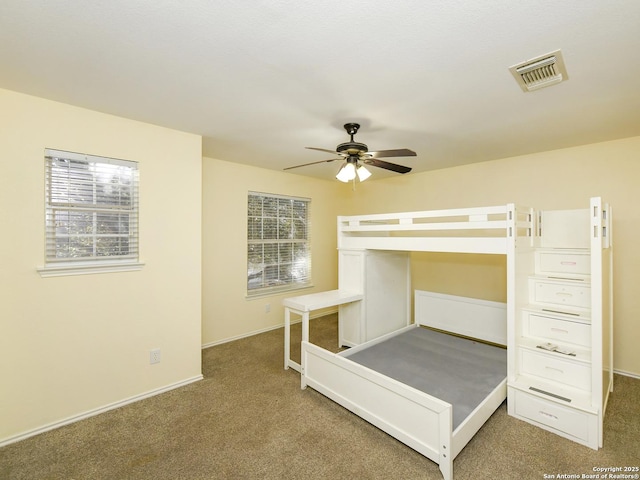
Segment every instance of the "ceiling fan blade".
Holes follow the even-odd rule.
[[[369,155],[373,158],[398,157],[417,156],[416,152],[406,148],[404,149],[384,150],[371,152],[367,152],[367,155]]]
[[[410,172],[412,169],[408,167],[391,163],[373,158],[362,160],[362,163],[373,166],[385,169],[399,173],[404,174]]]
[[[332,159],[317,161],[309,163],[284,168],[283,170],[288,170],[312,165],[321,163],[325,163],[332,162],[338,160],[342,160],[342,158],[336,158]],[[336,152],[332,152],[330,153],[334,153]]]
[[[313,147],[305,147],[306,149],[310,149],[320,151],[334,154],[339,155],[339,153],[334,150],[325,149],[321,148]]]

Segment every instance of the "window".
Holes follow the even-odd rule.
[[[45,153],[46,238],[45,265],[40,271],[42,276],[138,269],[142,265],[138,263],[138,164],[134,162],[47,149]]]
[[[248,295],[255,295],[310,286],[311,276],[311,261],[309,237],[309,199],[280,196],[253,192],[249,192],[248,199],[248,254],[247,287]]]

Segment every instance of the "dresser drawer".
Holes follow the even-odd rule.
[[[559,274],[565,274],[586,275],[590,275],[590,257],[588,254],[555,252],[544,252],[542,251],[538,253],[538,271],[542,273]]]
[[[591,343],[591,326],[587,324],[540,315],[532,312],[523,311],[524,333],[526,336],[542,338],[552,341],[551,343],[557,342],[579,345],[585,347],[590,347]]]
[[[590,296],[591,290],[589,285],[542,279],[534,279],[531,294],[532,296],[531,301],[534,303],[543,303],[567,306],[567,307],[590,308],[591,299]]]
[[[539,353],[524,349],[520,349],[521,371],[524,373],[536,376],[544,379],[553,381],[584,390],[589,390],[591,386],[591,370],[590,366],[561,358],[559,354],[548,353],[550,354]]]
[[[561,405],[518,390],[515,390],[515,414],[537,423],[577,438],[585,442],[589,442],[589,425],[591,418],[590,414],[567,407]]]

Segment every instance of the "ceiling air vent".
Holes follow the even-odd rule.
[[[550,53],[513,66],[509,68],[511,72],[523,91],[527,92],[550,86],[561,82],[568,79],[565,65],[560,49]]]

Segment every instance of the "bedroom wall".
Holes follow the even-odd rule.
[[[248,166],[204,157],[203,163],[203,252],[202,340],[204,347],[282,326],[284,313],[281,304],[283,298],[333,289],[337,288],[336,218],[340,211],[346,185],[339,182],[313,179],[309,177]],[[247,195],[251,191],[311,198],[311,235],[313,288],[254,298],[246,297],[247,240]]]
[[[491,161],[470,165],[363,183],[349,195],[357,199],[362,209],[358,213],[369,213],[496,205],[512,203],[543,209],[561,209],[588,208],[590,196],[601,196],[612,205],[614,224],[614,312],[614,365],[617,370],[640,376],[640,351],[637,346],[640,330],[637,314],[640,309],[640,296],[636,293],[640,281],[640,251],[637,240],[640,236],[640,190],[637,183],[640,176],[640,136],[620,140]],[[505,302],[505,264],[503,257],[439,254],[421,254],[413,256],[414,287],[422,289]],[[417,162],[428,161],[428,155],[419,156]]]
[[[0,89],[0,142],[2,173],[0,177],[0,367],[0,445],[161,390],[197,380],[201,374],[201,137]],[[45,147],[138,161],[140,170],[140,260],[147,263],[141,271],[43,278],[35,270],[44,260],[44,153]],[[149,365],[150,349],[161,348],[161,363]]]

